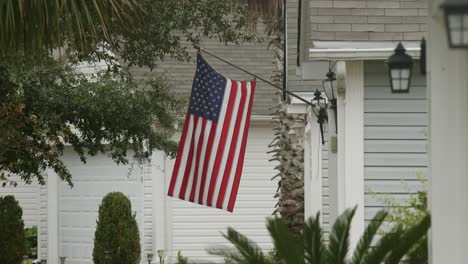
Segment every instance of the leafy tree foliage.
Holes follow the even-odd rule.
[[[349,251],[350,226],[357,207],[344,212],[333,225],[328,244],[324,238],[324,232],[320,224],[320,214],[310,218],[304,225],[302,236],[298,237],[278,218],[268,220],[267,227],[272,238],[277,252],[277,260],[264,254],[258,245],[231,227],[224,236],[234,245],[235,249],[225,248],[209,250],[212,254],[226,256],[234,263],[243,264],[255,264],[259,263],[270,264],[276,263],[295,264],[399,264],[407,253],[426,235],[430,225],[430,216],[426,215],[421,221],[409,227],[398,225],[391,231],[387,233],[374,244],[378,231],[384,222],[388,214],[384,211],[379,212],[370,222],[352,254]]]
[[[29,65],[25,60],[9,65],[0,62],[0,120],[0,179],[5,183],[11,174],[19,174],[24,181],[29,182],[35,177],[44,184],[42,171],[50,167],[64,180],[68,181],[70,185],[72,176],[61,159],[66,145],[70,145],[79,155],[82,161],[86,162],[87,154],[93,156],[100,152],[107,153],[118,163],[127,163],[129,151],[138,162],[149,158],[153,149],[163,150],[170,155],[175,155],[176,145],[170,138],[174,133],[181,102],[172,95],[167,83],[161,79],[150,79],[139,83],[123,72],[104,71],[92,78],[78,72],[72,67],[49,58],[43,58],[40,64]]]
[[[25,244],[24,225],[22,218],[22,210],[17,200],[12,196],[6,196],[4,197],[0,197],[0,263],[18,264],[22,263],[23,257],[26,252]]]
[[[93,262],[96,264],[118,264],[122,263],[131,264],[139,264],[141,251],[138,226],[136,221],[135,216],[132,212],[130,200],[122,193],[118,192],[112,192],[105,196],[99,208],[99,215],[95,234],[93,254]]]
[[[118,163],[129,163],[127,155],[131,151],[138,162],[148,158],[154,150],[159,149],[173,156],[177,144],[169,139],[175,130],[182,103],[171,94],[169,85],[162,77],[141,82],[135,81],[128,67],[147,67],[154,69],[158,63],[168,57],[183,60],[189,60],[188,46],[199,45],[203,37],[216,38],[220,41],[237,43],[254,40],[246,13],[247,7],[244,1],[229,1],[207,0],[194,1],[138,0],[107,0],[102,2],[96,1],[6,1],[1,3],[2,25],[0,32],[0,133],[0,181],[5,186],[13,174],[18,174],[27,183],[35,179],[44,184],[43,171],[49,167],[72,186],[72,176],[61,159],[65,146],[69,144],[85,163],[87,155],[93,156],[100,152],[107,153]],[[106,70],[91,78],[76,71],[74,66],[83,62],[92,63],[103,60],[108,66]],[[21,36],[18,32],[32,32],[29,36]],[[31,25],[37,25],[37,32],[31,31]]]
[[[34,227],[29,227],[24,229],[25,238],[26,244],[25,242],[26,254],[29,258],[36,259],[37,257],[37,249],[38,231],[37,226],[32,226]]]

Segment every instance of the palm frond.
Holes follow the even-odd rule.
[[[248,263],[249,260],[247,259],[236,250],[232,248],[224,247],[218,247],[216,248],[211,248],[207,250],[208,253],[212,255],[223,257],[224,259],[228,259],[231,261],[228,263],[244,264],[248,264],[249,262]]]
[[[320,224],[320,212],[318,212],[315,217],[311,217],[306,223],[304,227],[304,243],[305,259],[306,263],[311,264],[316,264],[323,263],[325,258],[325,244],[323,236],[323,231]]]
[[[283,261],[284,264],[299,264],[304,263],[304,246],[301,238],[296,238],[285,224],[278,218],[268,219],[267,227],[274,242],[275,247],[277,251],[278,255]]]
[[[361,264],[364,257],[368,252],[371,246],[373,240],[377,232],[382,224],[385,220],[388,214],[388,211],[381,210],[376,214],[367,227],[363,235],[357,245],[351,262],[353,264]]]
[[[407,230],[401,235],[400,242],[394,245],[393,249],[387,258],[384,264],[399,264],[401,260],[412,248],[422,238],[426,235],[430,227],[431,223],[430,215],[428,214],[416,225],[412,227]]]
[[[428,238],[426,234],[417,244],[407,255],[406,263],[409,264],[428,264],[428,254],[429,256],[428,249]]]
[[[63,46],[65,39],[69,41],[70,45],[80,45],[81,47],[96,40],[98,30],[106,37],[108,30],[113,24],[118,23],[125,27],[132,25],[138,12],[142,12],[138,6],[136,0],[95,0],[89,1],[67,0],[4,0],[0,2],[0,48],[2,51],[23,49],[26,51],[38,51],[44,48],[52,49],[58,47]]]
[[[368,253],[362,259],[361,263],[382,263],[387,257],[392,250],[394,246],[398,244],[400,240],[401,234],[405,231],[401,225],[397,225],[391,232],[385,234],[374,247],[370,249]]]
[[[351,224],[352,220],[357,209],[357,206],[352,209],[347,209],[343,214],[339,216],[332,228],[330,235],[330,241],[328,247],[327,254],[327,258],[329,263],[338,264],[345,264],[347,255],[349,250],[349,240]]]
[[[266,32],[270,35],[279,31],[283,30],[283,0],[234,0],[247,6],[248,18],[254,26],[258,21],[260,19],[266,24],[267,28]]]
[[[242,234],[238,232],[234,229],[229,227],[227,233],[222,235],[233,244],[237,250],[237,252],[227,249],[216,249],[208,251],[212,254],[231,257],[230,258],[240,264],[270,264],[259,246],[254,242]]]

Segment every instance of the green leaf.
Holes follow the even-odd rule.
[[[363,260],[365,256],[368,252],[371,246],[372,242],[380,227],[385,220],[389,212],[383,210],[378,212],[370,222],[367,227],[363,235],[357,245],[351,262],[353,264],[364,264]]]
[[[304,246],[301,240],[303,238],[296,238],[286,225],[278,218],[273,218],[268,221],[267,227],[274,242],[275,247],[278,253],[278,254],[285,264],[299,264],[304,263]]]
[[[323,231],[320,224],[320,213],[318,212],[315,217],[311,217],[306,223],[304,227],[305,259],[307,264],[317,264],[324,263],[326,255],[326,248],[323,235]]]
[[[412,248],[416,244],[425,236],[426,236],[431,224],[431,219],[429,214],[422,219],[420,223],[408,229],[401,234],[399,243],[394,245],[394,247],[387,259],[386,258],[385,264],[398,264],[402,259]]]
[[[327,259],[329,263],[338,264],[345,264],[347,255],[349,250],[349,240],[351,225],[352,220],[357,209],[357,206],[352,209],[348,209],[341,215],[337,219],[332,228],[330,235],[330,240],[328,248],[328,257]]]

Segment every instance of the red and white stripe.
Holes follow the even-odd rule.
[[[222,209],[233,212],[241,177],[254,93],[256,82],[240,82],[227,79],[227,83],[224,95],[218,122],[214,122],[192,114],[187,115],[169,188],[168,195],[195,203]]]

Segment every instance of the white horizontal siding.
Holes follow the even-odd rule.
[[[104,196],[110,192],[121,192],[128,196],[132,204],[132,210],[136,215],[138,225],[139,223],[140,240],[143,245],[146,240],[144,236],[145,230],[143,223],[143,174],[146,168],[135,165],[131,171],[129,166],[118,165],[110,158],[106,156],[100,155],[88,159],[86,164],[81,163],[78,157],[71,149],[66,149],[63,159],[73,176],[73,181],[74,187],[70,188],[66,182],[59,182],[59,256],[67,256],[67,263],[74,264],[79,264],[92,263],[92,253],[94,245],[94,236],[99,207]]]
[[[10,178],[10,180],[17,183],[17,187],[9,185],[5,187],[0,187],[0,196],[13,195],[18,202],[22,209],[23,213],[22,218],[26,227],[37,226],[39,225],[39,218],[40,196],[40,186],[36,181],[30,184],[26,184],[19,176],[14,176]]]
[[[272,246],[271,240],[266,229],[265,220],[272,214],[276,200],[273,196],[277,187],[277,181],[270,181],[276,172],[274,170],[274,163],[267,161],[272,157],[266,153],[269,149],[268,144],[273,140],[273,132],[270,126],[251,126],[247,146],[243,172],[235,209],[233,213],[201,206],[171,198],[171,210],[169,223],[171,232],[168,232],[170,244],[169,253],[173,256],[177,255],[177,251],[181,251],[183,255],[198,263],[210,261],[220,261],[220,259],[207,254],[206,249],[230,244],[222,237],[221,233],[226,231],[228,226],[232,226],[253,240],[265,250],[270,250]],[[167,166],[171,171],[173,166]]]
[[[392,94],[383,61],[365,62],[364,125],[365,177],[365,219],[369,220],[385,205],[384,199],[390,197],[403,205],[407,205],[407,200],[411,194],[424,189],[418,177],[426,177],[428,161],[427,132],[428,119],[427,108],[427,99],[425,83],[425,77],[418,74],[416,65],[415,72],[410,93],[406,94]]]

